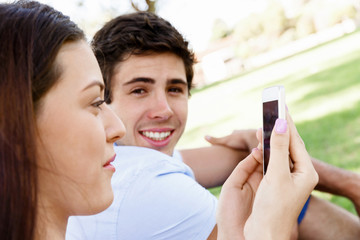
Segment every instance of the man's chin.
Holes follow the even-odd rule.
[[[167,155],[172,156],[173,154],[174,148],[173,148],[169,146],[165,146],[159,147],[161,146],[156,146],[149,144],[145,145],[147,146],[141,146],[144,147],[149,148],[160,152]]]

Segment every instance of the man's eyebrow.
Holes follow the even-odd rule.
[[[134,78],[127,82],[126,82],[123,84],[124,86],[129,85],[135,83],[141,82],[143,83],[147,83],[154,84],[155,82],[155,80],[151,78],[139,77],[138,78]]]
[[[169,81],[168,79],[168,84],[178,84],[187,85],[187,82],[182,79],[170,79]]]
[[[85,87],[82,91],[84,91],[94,86],[98,86],[100,87],[100,91],[104,91],[103,90],[105,87],[103,82],[96,80],[93,81]]]

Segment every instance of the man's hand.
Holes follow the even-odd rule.
[[[205,136],[206,140],[213,145],[218,145],[238,150],[248,151],[250,153],[251,150],[257,146],[259,142],[256,137],[256,130],[252,129],[248,129],[250,130],[235,130],[229,135],[222,137],[218,137],[220,138],[209,136]]]

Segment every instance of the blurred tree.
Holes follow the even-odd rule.
[[[80,7],[84,6],[84,0],[77,0],[76,3],[77,6]]]
[[[263,34],[267,35],[268,37],[275,38],[279,37],[287,28],[287,19],[283,7],[279,1],[277,1],[271,0],[273,1],[269,1],[267,9],[265,10],[263,14],[259,15],[259,17],[263,19],[261,19],[261,23],[263,27]]]
[[[305,11],[299,16],[299,17],[296,24],[296,38],[300,38],[305,37],[316,32],[316,29],[314,23],[314,16],[311,12]]]
[[[250,15],[246,18],[239,21],[235,26],[233,31],[233,35],[237,43],[236,54],[241,57],[244,58],[252,56],[268,50],[272,48],[277,46],[277,40],[291,25],[285,15],[285,11],[279,1],[270,0],[268,3],[267,7],[264,12]]]
[[[236,55],[242,58],[247,58],[283,45],[295,40],[331,27],[345,20],[350,19],[358,20],[358,25],[360,25],[360,5],[358,0],[298,0],[298,4],[290,5],[284,4],[289,0],[269,0],[264,11],[260,13],[254,13],[245,18],[240,20],[232,29],[228,28],[224,23],[219,20],[216,21],[213,27],[213,41],[220,38],[230,36],[234,38],[236,42]],[[294,14],[287,16],[283,6],[286,5],[288,11],[293,10]],[[297,9],[289,9],[291,6]]]
[[[235,37],[237,41],[241,42],[246,41],[253,38],[258,36],[263,33],[263,27],[261,22],[261,18],[256,14],[252,14],[246,18],[241,20],[236,24],[233,32]]]
[[[145,0],[145,5],[146,3],[145,9],[141,9],[141,6],[140,8],[139,3],[135,3],[134,0],[130,0],[132,7],[137,11],[145,11],[149,12],[156,13],[156,4],[157,0]]]
[[[211,40],[214,41],[224,38],[230,35],[231,34],[231,30],[223,20],[218,18],[218,19],[215,20],[212,29],[212,35]]]
[[[357,10],[355,5],[353,1],[349,0],[340,1],[328,0],[312,0],[307,3],[298,18],[296,24],[296,28],[297,38],[301,38],[313,33],[326,29],[335,25],[347,19],[355,19],[357,14]],[[321,11],[318,10],[321,9]]]

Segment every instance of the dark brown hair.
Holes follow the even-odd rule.
[[[106,23],[95,35],[92,41],[92,46],[96,57],[99,63],[104,79],[106,87],[105,92],[105,97],[109,100],[106,102],[111,103],[111,81],[114,71],[115,66],[119,63],[125,60],[132,55],[138,55],[169,52],[178,56],[183,60],[185,68],[188,87],[189,92],[192,86],[192,81],[194,73],[193,68],[195,61],[194,53],[189,48],[189,44],[177,30],[167,21],[153,13],[145,12],[138,12],[130,14],[122,15]]]
[[[59,78],[60,74],[54,63],[57,54],[62,45],[68,41],[76,41],[85,38],[84,34],[68,17],[48,6],[37,2],[25,1],[21,1],[9,4],[0,4],[0,239],[33,239],[34,236],[37,204],[36,137],[36,114],[41,103],[42,98]]]

